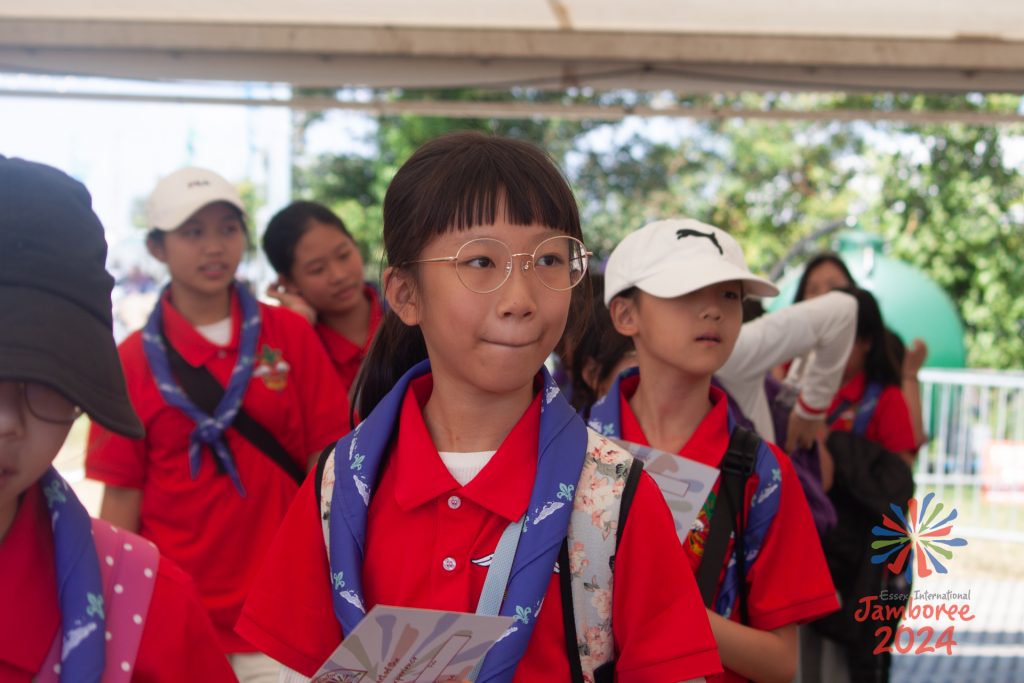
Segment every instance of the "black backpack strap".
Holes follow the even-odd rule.
[[[616,551],[621,541],[621,539],[639,480],[644,468],[644,464],[641,460],[634,458],[628,475],[625,483],[620,503],[620,508],[616,536]]]
[[[584,683],[575,622],[575,615],[572,595],[570,566],[569,561],[567,539],[564,539],[559,554],[559,577],[564,634],[571,679],[571,683]]]
[[[733,429],[726,453],[720,464],[721,480],[717,499],[710,523],[710,529],[704,544],[704,554],[697,572],[697,582],[705,606],[711,608],[717,590],[721,569],[725,562],[730,535],[735,531],[734,549],[738,560],[740,612],[743,623],[747,623],[746,587],[743,539],[746,517],[744,501],[744,491],[747,480],[753,472],[760,439],[750,431],[738,426]]]
[[[164,336],[164,341],[169,363],[184,392],[194,404],[209,415],[215,414],[217,407],[225,393],[224,389],[214,376],[204,367],[197,368],[190,365]],[[300,486],[306,477],[306,470],[296,462],[272,434],[240,408],[230,426],[289,475]]]
[[[322,484],[325,467],[329,456],[336,446],[334,442],[325,447],[318,457],[315,469],[315,495],[318,512],[321,508],[322,502]]]
[[[834,410],[827,414],[825,421],[825,426],[830,427],[838,420],[841,415],[853,405],[850,401],[844,400],[838,404]]]
[[[567,539],[562,544],[559,556],[559,576],[564,632],[571,676],[571,683],[584,683],[576,630]],[[642,461],[634,458],[625,482],[621,498],[616,535],[615,549],[618,549],[644,465]],[[615,660],[613,659],[597,668],[594,673],[594,683],[613,683]],[[609,561],[614,572],[615,555],[611,555]]]

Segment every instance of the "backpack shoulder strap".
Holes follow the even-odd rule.
[[[174,374],[188,398],[210,416],[214,414],[225,392],[224,388],[205,366],[195,368],[185,360],[164,335],[164,339],[168,360]],[[304,468],[296,462],[276,437],[240,407],[230,426],[279,467],[300,486],[304,481],[306,473]],[[220,466],[219,459],[214,460]]]
[[[860,436],[864,436],[876,410],[879,400],[884,388],[882,384],[872,381],[867,384],[863,395],[857,407],[852,432]]]
[[[160,554],[153,543],[102,520],[92,519],[93,536],[103,582],[103,604],[105,612],[105,629],[112,636],[106,639],[104,671],[102,677],[103,683],[131,683],[159,567]],[[59,678],[62,635],[59,628],[43,666],[33,680],[43,683],[58,683]]]
[[[559,567],[562,602],[563,623],[573,681],[599,683],[612,680],[615,659],[611,615],[614,561],[617,550],[643,466],[629,453],[588,428],[588,451],[576,491],[586,490],[592,495],[575,497],[567,541],[560,556]]]
[[[335,478],[335,470],[334,466],[335,456],[335,445],[333,444],[323,450],[317,462],[315,474],[317,483],[316,490],[317,505],[319,510],[325,546],[328,557],[330,557],[330,513],[334,490]]]
[[[149,608],[151,604],[159,567],[160,553],[152,542],[100,520],[93,520],[93,533],[104,582],[106,609],[106,630],[113,635],[106,643],[106,660],[103,681],[113,683],[128,683],[132,678]]]
[[[712,607],[730,538],[734,537],[736,556],[743,557],[742,537],[745,524],[744,489],[748,478],[753,472],[761,440],[751,432],[737,425],[732,432],[727,450],[720,464],[720,484],[707,538],[704,544],[704,553],[697,572],[697,582],[705,607]],[[740,590],[741,615],[745,610],[745,590]],[[746,585],[742,575],[744,568],[742,561],[737,565],[741,574],[740,587]]]

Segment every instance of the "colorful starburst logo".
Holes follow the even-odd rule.
[[[908,582],[912,581],[915,555],[917,560],[916,574],[920,577],[926,577],[934,573],[945,574],[949,572],[937,556],[942,556],[947,562],[953,558],[953,552],[947,548],[967,546],[967,540],[960,538],[949,538],[958,513],[954,507],[941,521],[935,521],[942,513],[944,505],[939,503],[928,511],[935,494],[930,493],[925,496],[919,511],[917,498],[909,499],[906,517],[898,506],[891,504],[896,521],[883,514],[883,525],[873,527],[872,531],[877,539],[871,543],[872,550],[881,551],[871,557],[872,564],[888,563],[887,568],[895,574],[903,573]]]

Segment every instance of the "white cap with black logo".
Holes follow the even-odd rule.
[[[659,298],[674,298],[720,282],[741,281],[747,294],[760,297],[770,297],[778,294],[778,288],[768,280],[752,274],[747,265],[741,248],[737,241],[724,230],[689,218],[682,218],[653,222],[626,236],[613,250],[605,268],[605,300],[606,306],[618,294],[633,287]]]
[[[147,200],[145,205],[147,228],[168,231],[176,230],[196,212],[209,204],[221,201],[228,203],[244,213],[245,208],[240,196],[234,187],[220,175],[212,171],[196,167],[185,167],[161,179]]]

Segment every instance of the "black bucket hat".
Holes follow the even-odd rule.
[[[47,165],[0,156],[0,378],[42,382],[58,389],[98,423],[125,436],[140,438],[145,432],[129,401],[112,331],[112,277],[105,269],[107,249],[103,227],[91,207],[91,197],[84,186],[60,171]]]

